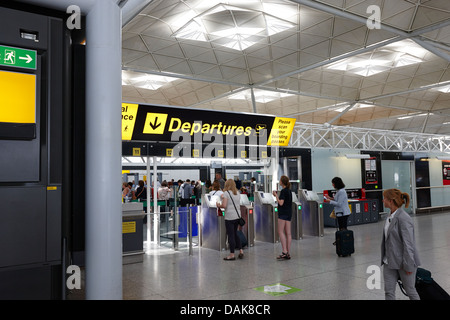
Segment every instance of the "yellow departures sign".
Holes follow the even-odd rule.
[[[168,108],[168,113],[154,112],[139,113],[139,117],[145,117],[145,121],[142,129],[142,119],[138,120],[139,125],[138,130],[143,130],[134,138],[138,140],[142,140],[142,134],[161,135],[161,139],[168,139],[163,135],[181,131],[187,133],[191,136],[198,133],[205,134],[215,134],[235,136],[248,136],[252,135],[259,136],[262,130],[266,129],[269,134],[267,144],[269,146],[288,146],[289,142],[296,120],[293,118],[275,117],[273,121],[272,127],[263,122],[265,118],[261,118],[262,122],[250,124],[242,120],[236,124],[236,119],[228,120],[221,118],[213,120],[206,118],[198,121],[191,118],[175,117],[171,114],[175,108]],[[122,103],[122,140],[132,140],[139,104],[127,103]],[[218,113],[219,118],[221,113]]]
[[[296,119],[288,118],[276,117],[274,121],[268,141],[267,145],[274,146],[288,146],[289,141],[296,121]]]
[[[131,140],[134,128],[138,108],[138,104],[124,103],[122,103],[122,140]]]

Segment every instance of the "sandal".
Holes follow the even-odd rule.
[[[235,260],[235,257],[226,257],[222,260],[228,261],[232,261]]]
[[[277,260],[282,260],[286,259],[287,260],[291,258],[289,254],[290,253],[286,253],[282,252],[282,254],[277,257]]]

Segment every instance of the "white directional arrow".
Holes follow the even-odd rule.
[[[274,285],[264,286],[264,291],[267,292],[283,293],[287,293],[287,292],[290,288],[291,287],[287,287],[280,284],[276,284]]]
[[[30,63],[33,59],[29,54],[26,54],[26,57],[18,57],[20,58],[18,59],[27,60],[26,63]]]

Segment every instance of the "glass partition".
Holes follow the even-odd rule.
[[[449,198],[450,190],[450,185],[444,185],[444,173],[446,177],[448,175],[445,169],[441,160],[435,159],[429,159],[430,186],[431,204],[432,207],[441,206],[450,206],[450,196]]]
[[[409,161],[397,161],[385,160],[381,161],[382,173],[383,190],[394,188],[401,190],[403,192],[407,192],[410,196],[410,204],[408,208],[405,208],[405,211],[409,213],[414,212],[415,204],[416,200],[414,199],[412,190],[411,169],[413,162]]]

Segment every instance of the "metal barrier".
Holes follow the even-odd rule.
[[[198,213],[199,207],[191,205],[187,205],[186,207],[173,207],[167,206],[165,207],[166,211],[160,212],[151,212],[146,214],[147,218],[147,250],[152,242],[159,247],[162,247],[161,238],[166,238],[172,241],[171,249],[177,252],[180,248],[180,238],[186,238],[188,243],[189,255],[193,255],[193,239],[197,234],[199,228],[193,229],[193,225],[197,224],[197,218],[193,219],[193,215]],[[166,227],[165,232],[161,233],[161,228],[164,227],[161,222],[165,223]]]

